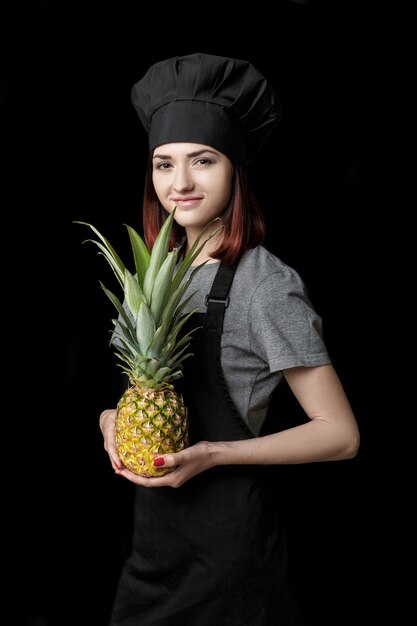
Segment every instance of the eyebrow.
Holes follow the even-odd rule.
[[[210,153],[216,155],[217,153],[212,150],[208,149],[203,149],[193,152],[192,152],[186,155],[189,158],[200,156],[205,153]],[[156,154],[153,157],[153,159],[159,158],[165,160],[172,159],[172,156],[168,155]]]

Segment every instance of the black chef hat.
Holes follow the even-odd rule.
[[[200,53],[178,56],[155,63],[132,88],[132,101],[141,121],[149,135],[149,151],[159,145],[174,142],[188,142],[209,145],[228,156],[235,163],[244,164],[253,160],[269,134],[280,120],[281,104],[277,95],[264,76],[248,61]]]

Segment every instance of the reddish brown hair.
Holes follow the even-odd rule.
[[[224,226],[224,235],[221,243],[217,250],[211,253],[211,257],[218,259],[225,265],[234,265],[246,250],[262,244],[265,236],[265,222],[262,210],[249,184],[246,171],[242,166],[234,166],[234,175],[232,185],[232,192],[229,204],[222,218]],[[143,205],[143,217],[144,237],[147,247],[151,250],[160,229],[167,216],[166,211],[160,203],[153,186],[152,177],[152,161],[150,157],[145,182]],[[170,249],[174,248],[185,235],[185,229],[174,221],[170,242]]]

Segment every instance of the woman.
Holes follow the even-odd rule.
[[[197,53],[156,63],[133,88],[133,102],[149,136],[150,158],[145,190],[143,214],[146,243],[151,247],[165,218],[175,208],[175,238],[189,248],[204,226],[218,216],[224,226],[203,249],[195,264],[207,263],[195,274],[189,310],[198,309],[203,329],[192,339],[193,358],[184,362],[183,392],[195,433],[189,447],[181,452],[156,457],[154,466],[176,468],[162,477],[141,478],[123,467],[114,446],[115,409],[104,410],[99,419],[106,447],[115,472],[138,485],[132,553],[123,569],[113,609],[112,626],[220,625],[224,626],[302,624],[288,584],[286,554],[285,507],[280,498],[279,475],[270,471],[271,466],[352,459],[358,451],[359,433],[354,414],[322,340],[320,319],[314,310],[298,274],[262,246],[265,221],[247,182],[246,164],[254,158],[280,118],[280,101],[271,86],[250,62]],[[276,433],[261,435],[273,391],[284,377],[306,415],[305,423],[280,431],[278,414]]]

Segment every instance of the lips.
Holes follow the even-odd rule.
[[[174,198],[173,201],[175,204],[181,207],[190,207],[195,205],[200,202],[203,198],[201,197],[185,197],[181,198]]]

